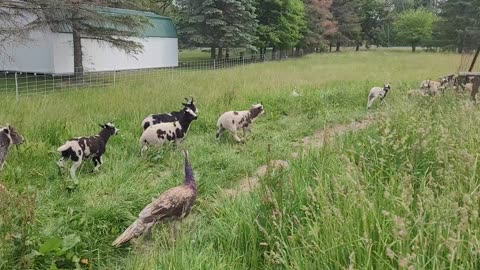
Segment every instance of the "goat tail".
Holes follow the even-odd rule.
[[[71,146],[67,143],[63,145],[58,148],[57,149],[58,152],[62,152],[68,150],[70,147]]]
[[[120,236],[116,238],[116,240],[112,242],[112,246],[117,247],[121,246],[123,244],[128,242],[134,238],[136,238],[143,234],[149,228],[148,224],[145,224],[141,219],[137,219],[134,223],[129,226]]]

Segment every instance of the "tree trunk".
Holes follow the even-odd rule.
[[[357,44],[356,47],[355,51],[359,51],[360,45]]]
[[[228,60],[230,56],[229,52],[229,48],[226,48],[225,53],[225,59]]]
[[[329,45],[329,52],[332,52],[332,48],[333,46],[331,42]]]
[[[458,53],[462,54],[464,50],[465,41],[463,36],[461,35],[460,34],[460,39],[458,40],[457,47]]]
[[[224,48],[220,47],[218,49],[218,60],[222,60],[223,58],[223,49]]]
[[[337,42],[336,45],[336,52],[340,52],[340,42]]]
[[[297,47],[295,49],[295,53],[294,54],[296,57],[300,56],[300,52],[299,54],[300,49]]]
[[[213,45],[211,48],[210,54],[211,52],[211,58],[213,61],[216,57],[216,49]]]
[[[272,60],[275,60],[276,48],[277,47],[273,47],[272,50]]]
[[[412,52],[416,52],[416,45],[412,44],[411,46],[412,48]]]
[[[84,71],[83,64],[83,57],[81,40],[81,36],[79,32],[77,30],[75,26],[73,26],[73,43],[74,63],[74,75],[76,79],[76,82],[82,82],[83,80],[83,75]]]

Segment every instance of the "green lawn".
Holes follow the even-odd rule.
[[[60,268],[125,269],[343,269],[353,266],[360,269],[445,268],[477,269],[480,250],[478,209],[480,201],[477,161],[479,149],[480,112],[467,101],[452,94],[434,99],[407,99],[405,93],[426,78],[435,78],[454,71],[461,58],[455,54],[436,54],[381,50],[372,52],[309,55],[301,59],[252,65],[232,69],[199,73],[193,72],[119,84],[115,87],[58,93],[14,101],[14,97],[1,97],[0,123],[12,123],[23,133],[27,141],[24,145],[12,148],[5,167],[0,174],[0,182],[10,189],[10,195],[0,194],[0,269],[46,269],[53,266]],[[198,180],[198,200],[189,217],[182,222],[178,235],[172,235],[170,224],[155,227],[152,237],[121,248],[114,248],[109,245],[135,218],[141,209],[160,193],[183,182],[183,162],[181,151],[170,147],[149,151],[145,158],[139,155],[142,118],[149,114],[179,109],[183,98],[192,94],[198,102],[200,112],[181,148],[188,148]],[[70,137],[97,134],[98,123],[114,121],[121,130],[120,135],[110,140],[100,173],[89,173],[94,166],[88,161],[81,169],[77,185],[60,172],[54,162],[60,157],[54,150]],[[382,106],[374,106],[372,116],[377,120],[370,128],[343,136],[321,148],[305,149],[304,155],[296,161],[291,158],[295,142],[329,124],[346,123],[367,117],[366,100],[369,88],[391,81],[393,89]],[[215,136],[217,118],[223,111],[248,109],[250,104],[264,102],[267,113],[256,124],[245,145],[238,145],[227,135],[217,144]],[[291,161],[290,170],[261,178],[261,188],[237,197],[225,196],[222,189],[230,188],[270,159],[282,159]],[[294,86],[303,96],[295,98],[290,95]]]

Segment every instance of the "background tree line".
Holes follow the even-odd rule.
[[[174,18],[177,25],[181,47],[209,47],[212,58],[228,57],[230,49],[234,48],[241,51],[265,54],[269,47],[273,53],[279,51],[283,54],[300,50],[311,52],[339,50],[345,46],[354,46],[358,49],[362,46],[410,46],[414,52],[418,46],[444,48],[461,52],[473,46],[477,46],[469,33],[477,33],[472,30],[480,26],[480,0],[175,0],[138,0],[134,1],[118,0],[31,0],[27,1],[3,0],[0,4],[0,20],[6,27],[0,27],[0,40],[4,45],[6,41],[21,40],[26,37],[25,33],[45,24],[53,25],[64,24],[72,28],[75,65],[81,73],[82,59],[81,42],[82,38],[91,38],[105,42],[131,53],[142,51],[141,44],[130,41],[129,37],[140,36],[144,28],[148,26],[148,20],[137,16],[111,16],[102,11],[100,7],[127,8],[153,12]],[[38,15],[37,19],[26,24],[11,20],[12,16],[20,16],[24,10]]]
[[[413,52],[418,46],[427,47],[437,47],[462,52],[468,47],[476,47],[474,35],[477,31],[471,30],[480,27],[480,0],[206,0],[181,0],[173,2],[169,0],[150,0],[152,10],[176,19],[179,30],[181,47],[211,47],[211,57],[223,58],[223,52],[229,48],[241,48],[265,54],[267,47],[272,48],[273,52],[302,49],[308,51],[341,50],[341,46],[354,46],[357,50],[362,46],[368,47],[373,46],[411,46]]]

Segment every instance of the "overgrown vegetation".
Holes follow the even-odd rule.
[[[25,135],[27,143],[11,151],[0,180],[10,191],[0,195],[0,269],[88,268],[129,269],[286,269],[365,268],[478,268],[478,207],[480,198],[477,167],[479,111],[467,101],[453,95],[431,99],[407,99],[404,93],[422,79],[448,73],[459,57],[452,54],[439,54],[378,51],[308,56],[304,58],[206,73],[186,73],[160,82],[152,79],[105,89],[58,93],[46,96],[22,99],[17,103],[8,98],[0,100],[0,123],[11,122]],[[141,133],[141,119],[150,113],[177,110],[184,96],[193,95],[198,102],[200,114],[181,147],[189,149],[192,165],[198,177],[199,197],[190,217],[183,221],[178,235],[171,234],[171,224],[156,226],[152,237],[119,249],[112,248],[110,244],[152,198],[183,180],[182,152],[174,147],[150,151],[146,157],[140,157],[138,139]],[[100,174],[89,173],[94,165],[85,162],[79,174],[78,185],[62,175],[54,163],[59,158],[55,149],[70,137],[98,133],[97,123],[114,120],[121,133],[110,141]],[[330,123],[342,123],[366,117],[366,98],[370,87],[390,81],[394,87],[383,105],[374,107],[375,124],[366,130],[347,134],[321,148],[307,149],[298,161],[291,158],[295,142]],[[214,139],[216,118],[226,110],[247,108],[257,101],[263,101],[267,114],[257,122],[246,145],[239,145],[226,135],[219,144]],[[240,196],[226,196],[221,189],[231,187],[271,159],[282,159],[291,161],[291,169],[261,178],[261,188]],[[293,98],[290,93],[295,85],[302,96]]]

